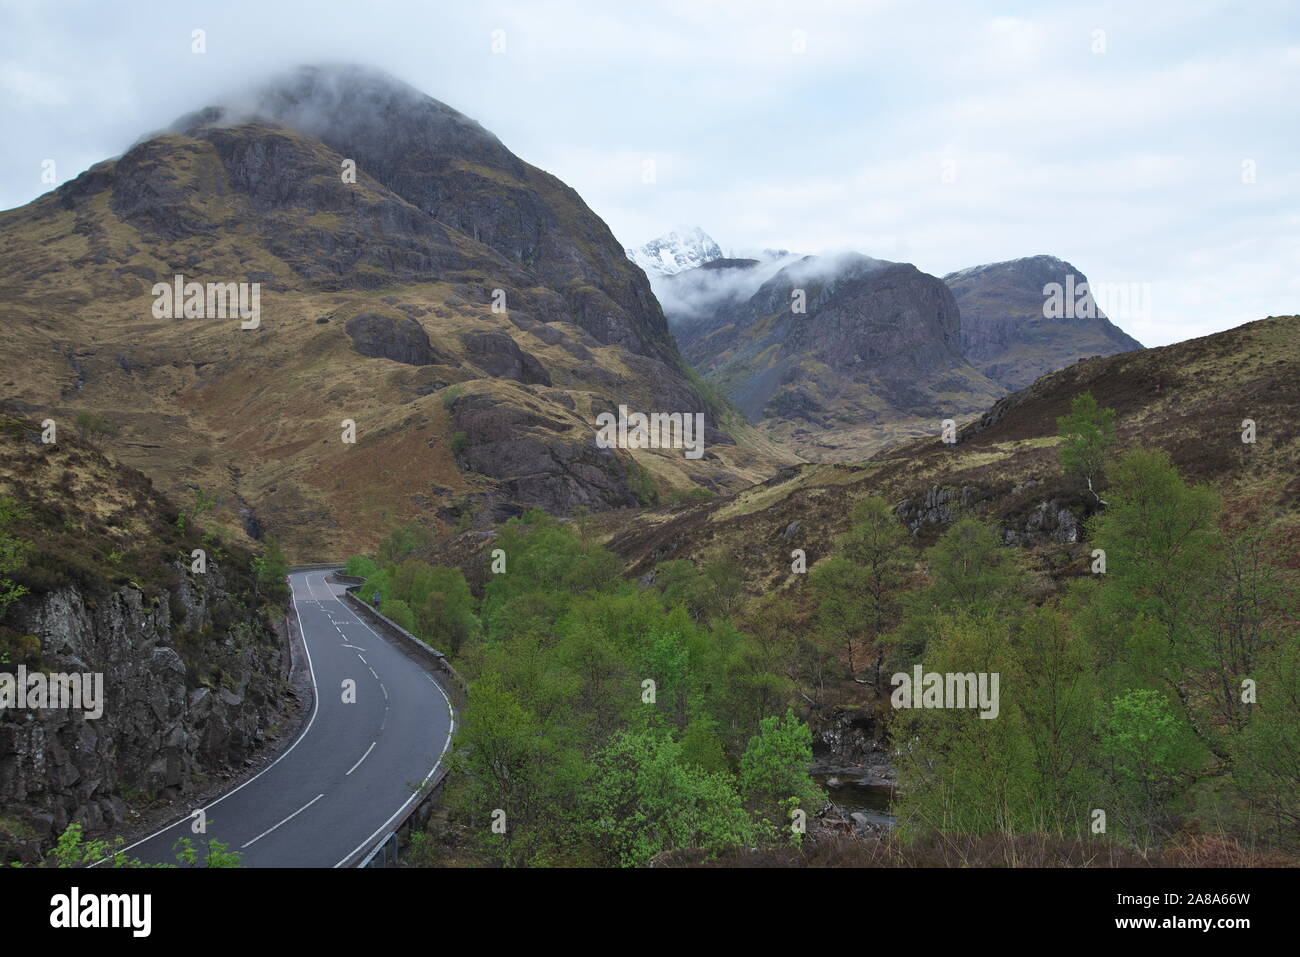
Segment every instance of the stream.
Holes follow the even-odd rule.
[[[858,812],[866,815],[870,821],[892,827],[896,821],[891,812],[893,789],[890,785],[870,782],[868,778],[842,773],[814,773],[811,778],[826,792],[829,799],[847,814]]]

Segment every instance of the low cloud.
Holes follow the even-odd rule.
[[[715,314],[719,310],[748,299],[768,280],[786,266],[797,263],[800,257],[792,255],[763,260],[749,267],[699,268],[669,276],[650,276],[651,287],[668,317],[678,327],[690,325]]]
[[[851,271],[861,273],[885,266],[890,263],[848,250],[838,250],[823,255],[807,256],[792,254],[768,255],[749,266],[698,268],[672,276],[651,277],[651,286],[674,326],[680,329],[716,315],[718,311],[751,298],[768,281],[780,275],[792,287],[816,285]]]

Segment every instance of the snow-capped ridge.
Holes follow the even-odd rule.
[[[650,276],[663,276],[676,274],[724,257],[720,246],[699,227],[678,227],[664,235],[653,239],[639,247],[625,249],[626,255]]]

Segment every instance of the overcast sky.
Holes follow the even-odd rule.
[[[143,133],[277,70],[307,62],[350,60],[379,66],[480,121],[518,155],[570,183],[628,246],[639,244],[677,225],[700,225],[726,249],[782,247],[809,254],[850,248],[880,258],[909,261],[936,275],[975,264],[1047,252],[1070,261],[1096,283],[1150,283],[1151,315],[1120,318],[1125,329],[1150,346],[1177,341],[1273,314],[1300,312],[1300,3],[1273,2],[978,3],[647,0],[640,2],[332,2],[136,0],[0,0],[0,209],[24,204],[52,187],[41,182],[42,161],[53,158],[59,182],[125,149]],[[195,29],[206,31],[206,53],[191,52]]]

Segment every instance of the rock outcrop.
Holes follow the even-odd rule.
[[[72,822],[93,831],[127,825],[128,799],[176,798],[189,793],[208,776],[239,769],[267,742],[270,731],[282,716],[287,652],[280,637],[263,616],[237,616],[220,567],[212,563],[204,576],[177,573],[178,586],[170,601],[147,598],[140,590],[124,585],[103,598],[92,598],[77,587],[64,587],[19,604],[5,620],[11,629],[40,639],[40,666],[56,673],[103,673],[103,715],[89,720],[81,710],[0,710],[0,802],[6,820],[0,836],[0,857],[32,861]]]
[[[924,495],[907,497],[893,511],[915,536],[926,525],[947,526],[967,514],[996,522],[1001,540],[1008,545],[1028,546],[1050,542],[1072,544],[1082,540],[1084,522],[1096,510],[1083,501],[1077,490],[1070,492],[1047,490],[1041,480],[1032,480],[1010,488],[972,485],[930,487]]]
[[[0,670],[7,686],[41,672],[64,676],[99,675],[89,683],[102,695],[73,708],[46,707],[51,703],[5,697],[0,712],[0,860],[34,860],[71,823],[119,835],[140,821],[127,815],[158,798],[169,802],[204,789],[208,782],[244,770],[297,716],[288,684],[289,655],[273,586],[254,577],[254,556],[159,495],[146,476],[111,459],[60,422],[58,442],[46,443],[37,422],[9,414],[14,407],[0,405],[0,539],[17,567],[6,566],[0,586],[21,592],[13,601],[0,601]]]
[[[1111,355],[1142,348],[1141,344],[1112,323],[1100,309],[1088,288],[1088,278],[1069,263],[1052,256],[1043,255],[967,268],[944,277],[961,311],[961,350],[968,360],[984,373],[1010,390],[1022,389],[1040,377],[1086,357]],[[1045,310],[1053,283],[1061,288],[1063,315],[1049,319],[1050,309]],[[1065,300],[1066,291],[1075,291],[1075,295]]]
[[[382,358],[417,366],[433,364],[435,355],[427,333],[419,323],[409,318],[396,318],[366,313],[354,317],[346,323],[345,330],[352,339],[355,348],[363,356]]]
[[[451,404],[453,423],[461,439],[456,450],[457,459],[467,471],[496,479],[498,492],[489,494],[482,499],[495,519],[502,520],[511,513],[503,506],[510,501],[534,502],[553,513],[564,514],[579,506],[598,511],[613,507],[632,507],[642,504],[630,487],[629,463],[613,449],[599,448],[592,437],[574,435],[573,422],[568,418],[550,417],[488,394],[478,393],[457,397]]]
[[[521,350],[513,338],[502,332],[482,332],[477,331],[464,334],[460,337],[468,358],[490,376],[509,379],[525,384],[552,385],[551,378],[539,361],[532,355]]]

